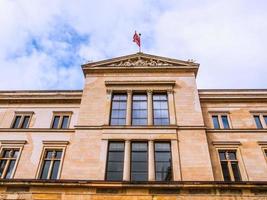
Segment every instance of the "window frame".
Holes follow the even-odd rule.
[[[238,164],[241,181],[248,181],[248,177],[246,169],[244,165],[244,162],[239,147],[233,146],[232,145],[228,146],[228,144],[224,145],[215,147],[216,149],[216,155],[218,162],[220,177],[221,180],[224,181],[223,170],[222,172],[221,162],[219,154],[220,151],[234,151],[236,152],[236,156]],[[232,179],[233,175],[233,172],[228,168],[230,174],[231,180],[231,182],[239,182]],[[232,176],[231,174],[232,172]]]
[[[229,112],[223,112],[217,111],[219,112],[210,112],[209,115],[210,113],[210,118],[213,129],[218,130],[228,130],[233,128],[231,121],[230,114]],[[218,117],[219,128],[215,128],[213,121],[213,117],[216,116]],[[227,118],[229,128],[225,128],[222,118],[224,116],[228,117]]]
[[[153,125],[156,126],[169,126],[170,124],[170,112],[168,95],[168,91],[164,92],[156,92],[156,91],[152,93],[152,115]],[[154,107],[154,95],[166,95],[166,100],[164,100],[167,104],[168,120],[168,124],[155,124],[155,123],[154,119],[155,121],[154,110],[155,110]],[[156,118],[159,119],[167,119],[165,118]],[[157,110],[159,110],[158,108]],[[162,110],[161,108],[160,110]],[[164,110],[166,110],[165,108]]]
[[[251,116],[252,114],[253,121],[255,128],[256,129],[260,130],[265,129],[267,128],[267,124],[264,117],[267,116],[267,112],[265,111],[251,111]],[[255,118],[255,116],[258,116],[262,127],[260,128],[258,128]]]
[[[148,126],[149,117],[149,113],[148,112],[149,110],[148,105],[149,107],[148,103],[149,104],[148,100],[149,101],[147,93],[142,91],[133,91],[132,96],[131,105],[132,103],[131,108],[131,126]],[[134,95],[142,95],[146,96],[146,111],[147,113],[146,120],[146,124],[133,124],[133,119],[145,119],[145,118],[134,118],[133,115],[134,112],[132,111],[137,110],[145,110],[145,109],[135,109],[133,108],[134,100]],[[145,100],[136,100],[140,102],[142,101],[143,103]],[[152,107],[151,109],[153,109],[153,104]]]
[[[128,93],[124,91],[113,91],[111,94],[110,108],[109,115],[109,126],[125,126],[127,123],[127,111],[128,97]],[[113,103],[113,99],[114,95],[121,95],[119,94],[124,95],[126,95],[126,101],[125,99],[126,104],[125,115],[125,124],[123,125],[112,125],[111,123],[112,119]],[[120,119],[118,118],[117,118],[115,119]]]
[[[16,111],[13,117],[13,118],[10,128],[13,129],[26,129],[30,128],[30,125],[32,117],[34,113],[35,112],[30,111],[30,112],[25,111],[24,113],[24,111],[22,112],[19,111],[19,112]],[[26,128],[22,128],[23,123],[26,116],[29,116],[29,119],[28,124]],[[17,128],[14,127],[16,119],[19,116],[21,116],[21,118],[19,122],[19,124]]]
[[[24,147],[24,143],[25,145],[26,141],[1,141],[0,154],[2,154],[3,150],[6,149],[18,149],[19,151],[14,167],[9,179],[13,179],[15,175],[19,161],[20,161],[20,158]],[[6,171],[5,173],[1,176],[5,176],[6,175]]]
[[[172,181],[174,180],[174,176],[173,163],[173,159],[172,154],[173,154],[172,150],[172,146],[171,141],[167,140],[154,140],[153,143],[154,153],[153,151],[154,161],[154,169],[155,177],[155,181],[163,182],[167,182]],[[168,181],[162,180],[156,180],[156,172],[157,174],[156,167],[156,147],[155,149],[156,143],[169,143],[170,147],[170,156],[171,162],[170,160],[171,174],[171,180],[166,180]],[[148,150],[149,152],[149,149]]]
[[[50,129],[69,129],[70,127],[71,118],[73,113],[74,112],[68,111],[54,111],[52,117],[52,119],[50,125]],[[67,126],[67,128],[62,128],[63,117],[65,116],[68,116],[69,118]],[[56,116],[59,116],[59,120],[57,128],[53,128],[54,121]]]
[[[109,152],[110,143],[114,142],[123,143],[124,147],[123,151],[124,155],[123,153],[123,158],[122,165],[123,163],[122,170],[122,180],[119,181],[123,181],[124,171],[125,153],[125,141],[123,140],[109,140],[108,142],[107,149],[106,158],[105,173],[105,181],[118,181],[116,180],[108,180],[107,178],[108,170],[109,154],[110,150]]]
[[[68,141],[43,141],[43,146],[39,160],[38,169],[35,176],[37,180],[59,180],[61,176],[62,172],[63,165]],[[44,163],[45,155],[47,151],[48,150],[62,150],[61,160],[60,163],[58,170],[57,178],[55,179],[48,178],[46,179],[41,179],[41,175],[43,168]],[[51,174],[51,170],[50,168],[50,172],[47,172]],[[52,166],[48,167],[51,168],[51,167]]]

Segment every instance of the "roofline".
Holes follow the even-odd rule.
[[[67,92],[71,93],[74,93],[83,92],[83,90],[0,90],[0,94],[3,93],[69,93]]]

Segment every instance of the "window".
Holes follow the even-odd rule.
[[[21,149],[11,148],[3,148],[1,152],[0,163],[0,177],[2,178],[9,179],[13,177],[14,170],[18,157],[20,150]]]
[[[132,111],[132,125],[147,125],[147,95],[145,94],[133,94]]]
[[[146,142],[132,142],[131,145],[131,181],[147,181],[148,179],[148,146]]]
[[[263,127],[260,119],[260,115],[255,115],[253,116],[256,124],[257,129],[262,129]]]
[[[263,116],[265,124],[267,127],[267,115],[265,115]]]
[[[126,117],[127,99],[127,95],[125,94],[114,94],[112,97],[112,106],[111,117],[110,124],[113,125],[125,125],[126,123]]]
[[[217,115],[212,115],[212,120],[214,128],[215,129],[222,129],[220,128],[226,129],[230,129],[230,123],[229,125],[228,115],[226,114],[219,114]]]
[[[16,114],[12,125],[12,128],[27,128],[29,127],[30,117],[31,119],[31,114]]]
[[[155,164],[156,180],[159,181],[168,181],[172,180],[172,171],[171,150],[171,146],[169,142],[155,142]]]
[[[106,180],[121,181],[123,178],[123,173],[124,155],[124,142],[109,142],[108,154],[108,158],[106,174]]]
[[[40,175],[39,178],[42,179],[58,179],[59,177],[59,171],[61,163],[62,157],[62,149],[45,149],[43,160],[41,167]]]
[[[153,94],[153,117],[154,125],[169,125],[169,118],[168,105],[168,101],[167,94]]]
[[[222,171],[223,177],[225,181],[241,181],[241,175],[239,170],[238,161],[236,155],[236,151],[234,150],[219,150],[219,155]]]
[[[54,114],[52,122],[51,128],[56,129],[65,129],[69,127],[70,120],[70,116],[71,114],[55,113]]]

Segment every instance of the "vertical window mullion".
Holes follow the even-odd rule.
[[[47,176],[47,179],[50,179],[51,178],[53,163],[54,165],[54,159],[49,160],[51,161],[50,164]]]
[[[7,157],[6,162],[3,172],[2,177],[5,178],[6,176],[7,170],[9,166],[10,162],[10,158],[9,160]]]

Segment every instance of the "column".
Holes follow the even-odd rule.
[[[170,125],[176,125],[176,121],[175,110],[174,101],[173,90],[169,90],[167,91],[168,97],[168,101],[169,113],[170,121]]]
[[[172,161],[173,178],[174,181],[181,181],[182,178],[181,173],[181,168],[180,164],[179,153],[180,153],[178,147],[178,140],[171,140],[171,145]]]
[[[154,142],[151,140],[149,140],[149,153],[148,158],[149,158],[148,162],[149,166],[148,171],[148,180],[150,181],[154,181],[155,179],[155,169],[154,154]]]
[[[152,95],[153,91],[152,90],[148,90],[147,92],[147,96],[148,100],[147,98],[148,104],[147,103],[148,116],[148,125],[153,125],[153,102]]]
[[[131,155],[130,148],[131,150],[130,145],[131,144],[129,140],[126,140],[125,143],[124,161],[123,176],[123,181],[130,181],[130,153]]]
[[[109,125],[110,120],[111,104],[112,94],[112,90],[107,90],[106,98],[105,111],[104,125]]]
[[[131,121],[132,109],[132,92],[133,91],[129,90],[127,92],[127,105],[126,120],[126,125],[131,125]]]

